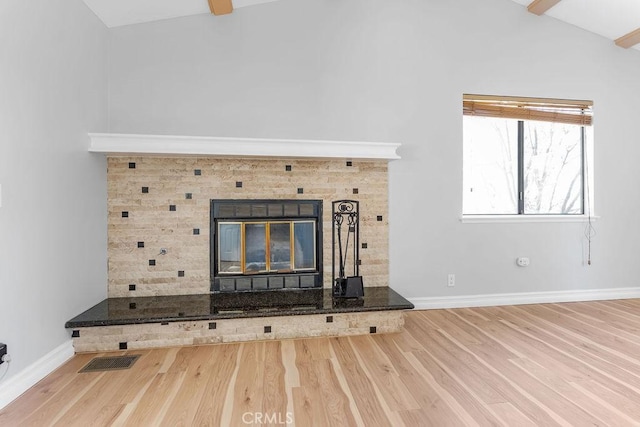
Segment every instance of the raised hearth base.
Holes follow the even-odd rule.
[[[341,336],[379,333],[400,332],[404,324],[404,310],[413,308],[412,304],[388,287],[366,288],[364,299],[355,300],[334,300],[328,290],[280,291],[245,294],[223,294],[127,298],[115,298],[105,300],[65,324],[71,331],[76,353],[235,342],[328,336]]]
[[[378,312],[349,313],[332,315],[310,315],[225,319],[213,322],[207,321],[154,323],[80,328],[74,331],[73,345],[77,353],[90,352],[197,345],[265,340],[331,336],[364,335],[362,334],[400,332],[404,324],[404,313],[400,311],[382,311]]]

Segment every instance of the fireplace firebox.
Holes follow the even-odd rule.
[[[210,229],[211,253],[211,292],[239,292],[283,289],[322,288],[322,200],[232,200],[224,199],[211,201],[211,225]]]

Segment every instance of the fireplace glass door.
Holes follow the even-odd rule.
[[[248,292],[253,291],[320,288],[323,284],[322,200],[262,199],[212,199],[211,203],[210,252],[211,292]]]
[[[297,271],[316,271],[316,222],[312,220],[294,220],[290,221],[231,222],[223,221],[218,222],[218,274],[245,275],[264,273],[287,273]]]

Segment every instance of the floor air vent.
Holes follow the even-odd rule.
[[[136,361],[141,355],[132,355],[130,356],[97,357],[93,359],[84,367],[78,373],[91,372],[96,372],[118,370],[130,369]]]

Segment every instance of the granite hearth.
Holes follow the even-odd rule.
[[[228,294],[222,293],[191,295],[121,298],[108,298],[67,322],[65,327],[71,329],[76,352],[106,351],[184,345],[322,336],[338,336],[398,332],[402,329],[404,322],[403,311],[414,308],[412,304],[388,286],[368,288],[363,299],[333,299],[330,289],[286,290]]]

